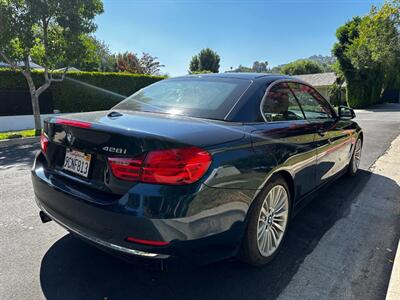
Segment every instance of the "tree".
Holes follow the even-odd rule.
[[[332,56],[314,55],[311,56],[306,59],[314,61],[320,64],[323,69],[324,72],[332,72],[334,71],[334,67],[333,67],[337,60],[336,61],[336,57]]]
[[[199,72],[200,74],[199,64],[199,60],[198,55],[194,55],[196,56],[193,56],[190,62],[189,68],[189,72],[192,73]]]
[[[387,1],[379,10],[373,6],[369,14],[362,18],[356,17],[337,29],[336,34],[338,41],[334,44],[333,53],[337,58],[339,67],[347,83],[347,100],[349,105],[353,107],[363,107],[378,103],[385,88],[392,87],[400,88],[400,75],[398,70],[400,69],[400,35],[399,31],[400,23],[400,1]]]
[[[202,71],[194,71],[189,74],[195,75],[193,74],[212,74],[213,72],[206,70],[207,71],[204,70]]]
[[[252,69],[254,72],[259,73],[264,73],[268,72],[268,63],[267,61],[263,62],[255,61],[253,64]]]
[[[309,74],[320,73],[324,72],[324,70],[322,66],[318,63],[314,61],[306,59],[300,59],[302,60],[297,60],[288,64],[285,65],[279,70],[283,73],[289,75],[294,75]]]
[[[269,72],[268,66],[268,62],[266,60],[265,62],[255,61],[252,67],[248,67],[241,65],[238,66],[238,68],[234,69],[231,68],[231,70],[227,72],[250,72],[261,73],[265,73]]]
[[[80,49],[81,53],[79,60],[75,60],[72,66],[80,70],[85,71],[97,71],[99,63],[99,58],[97,54],[97,46],[96,42],[93,37],[89,35],[83,34],[81,37],[81,45]],[[69,57],[59,57],[59,59],[54,62],[54,68],[59,69],[64,68],[67,66],[71,66],[71,62]],[[32,53],[31,57],[33,61],[40,62],[42,61],[41,55],[39,53],[39,57],[36,53]]]
[[[95,55],[94,55],[96,63],[96,70],[102,72],[112,72],[116,71],[116,59],[109,49],[109,46],[103,41],[98,40],[94,37],[91,37],[92,41],[95,46]],[[76,68],[80,69],[79,67]]]
[[[35,123],[35,128],[37,135],[41,129],[39,97],[53,82],[62,80],[65,73],[59,78],[54,77],[53,71],[58,61],[62,60],[71,64],[77,63],[85,52],[85,36],[97,29],[93,18],[104,11],[101,0],[76,0],[72,1],[52,0],[0,0],[0,55],[13,69],[22,73],[26,79],[30,92]],[[44,83],[38,87],[32,78],[30,66],[30,57],[34,57],[44,68]]]
[[[118,71],[122,72],[126,72],[140,74],[149,74],[147,75],[159,74],[160,70],[165,65],[160,64],[157,57],[153,57],[148,53],[143,52],[142,56],[143,57],[139,58],[136,53],[130,52],[126,52],[122,54],[120,53],[116,55],[116,67]]]
[[[74,67],[82,71],[90,71],[111,72],[116,71],[116,60],[114,55],[110,53],[109,46],[103,41],[97,40],[94,36],[90,35],[82,35],[82,51],[80,59],[75,62],[73,66]],[[55,68],[59,69],[69,65],[68,59],[60,57],[60,59],[55,62]],[[34,53],[31,57],[33,61],[40,61],[40,57],[36,57]]]
[[[143,74],[153,75],[155,74],[159,74],[160,72],[160,68],[165,67],[165,65],[160,64],[157,57],[152,56],[148,53],[143,52],[142,56],[139,61],[142,71]]]
[[[252,68],[241,65],[239,65],[236,69],[232,69],[229,71],[228,72],[242,73],[246,73],[253,72],[253,69]]]
[[[189,73],[196,72],[209,71],[213,73],[217,73],[219,72],[220,62],[220,57],[216,52],[209,48],[206,48],[201,50],[198,55],[193,56],[190,63],[189,68]]]
[[[116,69],[121,72],[138,73],[142,73],[142,71],[139,59],[135,53],[130,52],[126,52],[124,53],[118,53],[116,56]]]
[[[286,69],[291,67],[285,67],[289,64],[294,64],[298,66],[298,75],[302,74],[306,74],[326,72],[334,72],[335,70],[334,66],[337,61],[335,56],[313,55],[305,59],[297,60],[287,64],[282,64],[274,67],[268,70],[271,73],[277,74],[281,73],[290,72],[294,72],[292,68],[290,71]],[[307,61],[307,65],[309,61],[316,63],[319,67],[312,67],[313,70],[304,70],[304,68],[299,66],[303,63],[298,61]]]

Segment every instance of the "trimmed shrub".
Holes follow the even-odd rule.
[[[366,78],[363,80],[353,79],[352,81],[348,81],[346,89],[347,91],[347,102],[349,107],[356,108],[363,108],[371,106],[379,103],[382,91],[381,89],[383,84],[382,79],[377,76],[373,76],[370,73],[370,78]]]
[[[54,109],[60,110],[62,112],[80,112],[100,110],[107,110],[128,96],[142,88],[165,78],[161,76],[155,76],[138,74],[107,72],[68,72],[63,82],[53,82],[49,89],[52,99]],[[27,84],[23,75],[17,72],[7,69],[0,69],[0,90],[9,90],[13,91],[20,90],[28,90]],[[39,71],[32,71],[33,79],[38,86],[44,82],[43,72]]]

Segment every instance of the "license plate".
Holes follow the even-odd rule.
[[[68,149],[67,148],[66,152],[63,168],[64,169],[69,171],[80,175],[84,177],[88,177],[91,159],[91,155],[79,151]]]

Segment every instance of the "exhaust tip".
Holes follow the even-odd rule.
[[[52,220],[47,214],[42,211],[40,211],[39,214],[40,218],[42,222],[42,223],[46,223],[52,221]]]

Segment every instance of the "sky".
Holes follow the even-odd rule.
[[[106,42],[112,52],[123,52],[128,51],[140,54],[146,52],[159,58],[160,62],[166,66],[161,71],[175,77],[186,74],[192,56],[196,54],[202,49],[208,47],[217,52],[221,56],[220,73],[240,65],[251,66],[254,61],[267,61],[271,67],[316,54],[330,55],[335,38],[336,29],[354,16],[367,15],[372,4],[379,6],[384,2],[377,0],[272,0],[239,0],[202,0],[175,0],[104,0],[104,13],[96,18],[98,28],[95,34],[97,38]]]

